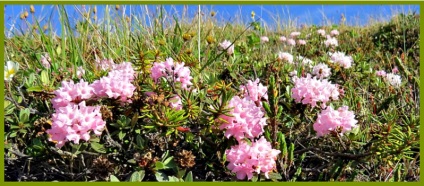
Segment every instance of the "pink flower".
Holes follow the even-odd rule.
[[[260,36],[260,41],[261,43],[265,43],[269,42],[269,38],[266,36],[262,36],[261,38]]]
[[[295,31],[297,32],[292,32],[290,35],[291,38],[295,38],[301,34],[302,33]]]
[[[324,41],[324,43],[326,46],[327,47],[334,47],[338,46],[338,42],[336,38],[330,38],[332,37],[328,38],[327,36],[327,40]]]
[[[294,70],[290,72],[289,75],[290,77],[297,76],[297,72],[298,71]]]
[[[312,74],[321,79],[328,77],[331,75],[331,70],[326,64],[320,63],[313,67],[313,71]]]
[[[177,95],[173,97],[174,98],[169,99],[171,105],[170,106],[176,110],[181,110],[182,108],[182,102],[181,98]]]
[[[291,46],[295,46],[296,44],[295,40],[293,39],[288,39],[287,42],[288,45]]]
[[[294,98],[297,103],[309,104],[313,107],[317,106],[317,102],[321,102],[321,107],[324,108],[326,107],[326,103],[330,101],[330,99],[334,100],[338,100],[339,94],[338,88],[335,84],[331,84],[327,79],[319,80],[315,77],[312,78],[308,73],[306,77],[296,78],[293,79],[294,83],[294,86],[291,90],[293,99]]]
[[[184,62],[180,63],[174,63],[173,59],[171,58],[167,58],[165,62],[159,62],[161,63],[156,62],[154,63],[152,68],[151,69],[151,78],[157,83],[159,79],[160,78],[164,77],[167,81],[177,83],[177,82],[181,83],[181,88],[188,90],[188,87],[192,85],[191,80],[194,79],[190,76],[190,72],[189,68],[184,66]]]
[[[51,67],[50,62],[51,62],[51,58],[50,58],[48,53],[44,54],[46,55],[41,55],[41,62],[44,67],[48,69],[49,68]]]
[[[80,102],[82,103],[76,104],[70,104],[64,107],[61,107],[55,110],[57,111],[52,115],[52,128],[46,131],[47,134],[49,134],[49,141],[56,141],[56,147],[60,148],[64,145],[66,141],[72,141],[77,145],[81,139],[87,141],[90,139],[90,131],[93,131],[95,135],[100,136],[105,127],[105,121],[103,121],[99,106],[94,107],[85,105],[85,101]]]
[[[85,73],[85,68],[84,70],[82,66],[79,66],[77,69],[77,75],[78,79],[81,79],[82,77]]]
[[[61,85],[62,85],[58,90],[54,91],[55,96],[52,100],[52,104],[54,109],[59,109],[57,108],[68,106],[70,103],[71,105],[80,103],[82,101],[87,100],[92,98],[93,96],[94,89],[93,88],[89,86],[88,82],[85,82],[82,78],[79,83],[75,84],[72,80],[68,82],[66,81],[62,81]]]
[[[383,70],[379,70],[381,71],[377,71],[376,74],[378,76],[385,77],[386,76],[386,72]]]
[[[298,44],[301,45],[306,45],[306,41],[304,40],[298,40]]]
[[[235,96],[229,101],[227,108],[232,108],[229,114],[232,116],[222,115],[220,117],[224,122],[218,127],[222,130],[226,130],[224,135],[229,139],[232,135],[238,141],[240,141],[246,137],[252,139],[261,135],[264,131],[264,126],[267,125],[266,122],[265,114],[260,107],[257,106],[255,102],[248,97],[242,98]]]
[[[243,92],[244,92],[244,97],[248,97],[255,102],[259,102],[261,106],[262,104],[261,100],[262,98],[266,100],[268,99],[267,88],[268,87],[263,86],[258,77],[255,81],[248,80],[248,83],[245,85],[241,85],[240,87],[240,91]]]
[[[284,42],[288,39],[284,36],[280,36],[282,37],[279,37],[279,41],[282,42]]]
[[[112,69],[115,64],[113,60],[114,59],[105,59],[101,60],[96,60],[96,63],[95,64],[97,69],[100,70],[108,71],[108,70]]]
[[[331,36],[338,36],[339,35],[339,31],[335,30],[332,30],[330,33]]]
[[[300,64],[305,65],[311,66],[309,67],[312,68],[313,61],[308,58],[302,56],[298,56],[297,59],[298,63],[302,63]]]
[[[269,178],[268,173],[275,169],[276,169],[276,162],[277,156],[282,152],[279,150],[273,149],[270,143],[262,136],[259,140],[252,142],[250,146],[246,141],[240,141],[238,145],[232,146],[231,149],[226,150],[226,155],[228,163],[227,168],[237,175],[237,179],[242,180],[246,178],[246,176],[249,181],[253,176],[254,171],[259,174],[264,173],[265,177]]]
[[[324,37],[326,36],[326,34],[325,30],[321,29],[317,30],[317,33]]]
[[[117,65],[113,65],[113,69],[108,73],[108,76],[103,77],[100,79],[93,82],[90,86],[94,89],[94,93],[97,98],[101,98],[105,97],[110,98],[117,99],[123,103],[126,102],[131,102],[130,98],[132,97],[134,92],[136,88],[132,83],[134,79],[135,72],[130,63],[129,62],[125,62]]]
[[[223,42],[219,44],[218,48],[221,50],[227,50],[227,53],[228,55],[232,55],[234,52],[234,45],[231,45],[231,42],[226,40],[223,41]]]
[[[283,52],[279,52],[278,55],[277,59],[280,60],[288,62],[292,64],[293,64],[293,55],[289,54],[291,53]]]
[[[346,56],[345,53],[341,52],[337,52],[333,53],[330,52],[329,54],[331,59],[330,62],[334,63],[338,63],[341,67],[346,68],[344,69],[350,68],[353,62],[353,60],[351,56]]]
[[[399,72],[398,67],[396,66],[392,69],[392,73],[393,73],[395,74]]]
[[[386,81],[391,85],[398,88],[399,86],[400,88],[401,82],[401,76],[399,75],[397,75],[393,73],[387,73],[385,77]]]
[[[324,110],[322,110],[317,119],[313,125],[314,130],[317,132],[317,136],[323,136],[333,131],[336,131],[337,128],[341,129],[341,135],[346,132],[352,130],[350,129],[355,128],[358,121],[356,119],[355,121],[355,116],[353,112],[352,111],[348,111],[348,107],[347,106],[343,106],[336,110],[334,110],[331,106],[329,107],[328,107]]]

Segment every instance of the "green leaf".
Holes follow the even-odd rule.
[[[193,178],[192,171],[188,172],[186,176],[184,181],[187,182],[193,182]]]
[[[92,142],[91,145],[92,149],[99,153],[106,153],[106,150],[103,144],[100,144],[96,142]]]
[[[165,168],[165,166],[162,162],[158,161],[155,163],[155,169],[160,170]]]
[[[11,132],[9,135],[10,138],[12,138],[16,137],[17,133],[18,132]]]
[[[136,143],[138,147],[142,150],[144,149],[144,139],[140,136],[142,135],[137,135],[136,138]]]
[[[168,176],[169,182],[183,182],[185,181],[174,176]]]
[[[30,92],[42,92],[43,91],[43,87],[41,86],[34,86],[27,88],[27,91]]]
[[[41,73],[41,83],[44,85],[49,85],[50,81],[49,80],[49,76],[47,70],[43,70]]]
[[[137,163],[135,159],[131,159],[127,161],[128,163],[132,164],[136,164]]]
[[[169,181],[169,179],[167,175],[164,173],[159,171],[155,173],[156,180],[160,182],[165,182]]]
[[[110,182],[120,182],[118,178],[116,176],[112,175],[111,174],[109,178]]]
[[[251,180],[253,181],[251,182],[257,182],[258,178],[258,176],[256,175],[254,175]]]
[[[135,171],[131,176],[129,181],[132,182],[141,182],[143,179],[145,175],[145,171],[143,170],[139,170],[141,171]]]
[[[24,108],[26,109],[21,110],[19,114],[19,121],[23,123],[29,122],[30,111],[29,108]]]
[[[282,179],[282,177],[279,173],[271,172],[270,174],[269,172],[269,177],[270,179],[275,180]]]
[[[126,133],[122,132],[124,131],[119,131],[118,136],[119,139],[122,140],[123,140],[124,136],[125,138]]]
[[[60,46],[59,45],[56,49],[57,56],[58,55],[60,55],[62,50]]]

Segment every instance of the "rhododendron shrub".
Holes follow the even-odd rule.
[[[324,41],[325,46],[328,47],[336,47],[338,46],[338,42],[337,38],[330,37],[326,37],[328,38]]]
[[[57,143],[56,147],[62,147],[66,141],[72,141],[78,145],[80,139],[89,140],[90,136],[89,132],[93,131],[96,135],[100,135],[105,126],[105,121],[103,121],[100,111],[100,106],[86,106],[86,101],[91,99],[95,100],[104,97],[118,99],[123,102],[131,102],[130,98],[131,98],[136,87],[131,83],[134,79],[135,72],[134,70],[129,62],[125,62],[121,64],[112,64],[112,69],[107,76],[95,81],[90,85],[82,79],[76,84],[72,81],[62,81],[61,87],[54,92],[55,96],[52,100],[52,104],[55,111],[52,117],[52,128],[46,132],[50,135],[50,141],[54,141]]]
[[[395,73],[387,73],[385,77],[385,78],[388,82],[391,85],[395,87],[400,87],[401,83],[401,76],[399,75],[393,74]]]
[[[225,40],[221,43],[219,43],[218,49],[223,50],[227,50],[227,54],[229,55],[232,55],[234,52],[234,45],[231,45],[231,42],[227,40]]]
[[[107,71],[113,68],[115,64],[113,60],[114,59],[103,59],[101,60],[96,60],[96,61],[95,65],[98,70],[102,70]]]
[[[64,145],[66,141],[72,141],[76,144],[79,144],[79,141],[82,140],[88,141],[90,138],[90,132],[92,131],[95,135],[100,136],[105,127],[105,121],[103,121],[100,111],[100,106],[86,106],[85,101],[83,101],[78,104],[69,104],[66,106],[56,109],[56,113],[52,114],[52,128],[45,132],[50,136],[49,140],[56,142],[56,147],[60,148]]]
[[[351,56],[344,55],[346,54],[342,52],[335,52],[333,53],[329,52],[330,60],[331,58],[330,62],[339,64],[342,67],[346,69],[351,67],[353,62],[353,60]]]
[[[163,77],[169,81],[170,82],[181,83],[181,88],[188,90],[189,88],[192,84],[191,80],[193,79],[190,75],[190,70],[189,68],[184,66],[184,62],[180,63],[174,63],[173,59],[171,58],[167,58],[165,62],[159,62],[161,63],[155,62],[153,65],[151,69],[151,78],[156,82],[154,83],[158,83],[159,79]]]
[[[59,89],[54,91],[55,96],[52,100],[52,104],[54,109],[58,109],[58,108],[67,106],[68,105],[72,105],[77,104],[82,101],[87,100],[92,98],[94,90],[88,83],[81,79],[80,82],[75,84],[72,80],[70,81],[62,81],[61,85],[62,85]]]
[[[308,76],[299,78],[294,78],[294,86],[291,90],[293,99],[294,98],[297,103],[309,104],[313,107],[317,106],[317,102],[322,102],[321,107],[324,108],[326,107],[326,103],[332,100],[338,100],[339,95],[339,91],[337,85],[333,84],[326,79],[320,80],[315,77],[313,77],[309,74],[306,75]]]
[[[107,76],[103,77],[99,80],[95,81],[90,85],[94,91],[93,91],[96,98],[102,98],[106,97],[120,100],[122,102],[131,102],[130,98],[132,97],[135,89],[135,86],[131,83],[134,79],[135,72],[130,63],[129,62],[125,62],[117,65],[113,65],[113,69],[109,72]]]
[[[291,64],[293,64],[293,57],[294,59],[293,55],[289,54],[291,53],[283,52],[279,52],[277,58],[278,60],[287,62]]]
[[[321,79],[329,77],[331,74],[331,70],[326,64],[320,63],[316,65],[313,68],[312,74]]]
[[[281,152],[280,150],[272,149],[271,144],[262,136],[259,140],[253,141],[250,146],[246,141],[240,141],[238,145],[232,146],[231,149],[226,150],[226,156],[228,163],[227,168],[236,174],[237,178],[241,180],[245,179],[247,177],[248,180],[252,179],[254,173],[261,174],[259,173],[263,172],[266,178],[269,178],[268,174],[273,170],[276,169],[276,163],[277,155]]]
[[[335,110],[330,106],[320,112],[317,119],[313,125],[314,130],[317,132],[317,136],[323,136],[332,132],[340,130],[342,136],[344,133],[349,131],[356,127],[357,121],[353,112],[348,110],[348,106],[343,106]]]
[[[261,135],[264,131],[264,126],[267,125],[266,122],[265,114],[260,107],[256,106],[256,104],[250,97],[240,98],[239,96],[235,96],[229,101],[227,108],[234,108],[228,114],[232,116],[222,115],[220,117],[224,122],[218,127],[222,130],[226,129],[224,134],[228,139],[232,136],[238,141],[242,140],[246,137],[252,139]]]
[[[267,89],[268,88],[261,84],[259,79],[257,79],[254,81],[248,80],[247,84],[243,85],[240,86],[240,91],[244,93],[244,97],[248,97],[255,102],[259,102],[258,101],[262,104],[261,102],[262,98],[266,100],[268,99]]]

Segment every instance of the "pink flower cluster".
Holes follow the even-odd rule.
[[[223,42],[219,44],[218,48],[221,50],[227,50],[227,54],[230,55],[232,55],[234,52],[234,45],[231,45],[231,42],[227,40],[224,40]]]
[[[280,43],[281,41],[282,43],[287,41],[287,38],[284,36],[280,36],[279,39]]]
[[[288,39],[287,41],[287,45],[291,46],[295,46],[296,45],[296,41],[293,39]]]
[[[317,101],[322,103],[321,107],[324,108],[326,107],[326,103],[331,100],[338,100],[339,94],[339,89],[335,84],[331,84],[327,79],[319,80],[315,77],[312,78],[310,74],[307,74],[307,77],[294,78],[294,82],[295,86],[291,89],[292,93],[292,97],[294,98],[297,103],[309,104],[313,107],[317,106]]]
[[[78,66],[80,67],[77,67],[77,74],[76,72],[78,79],[79,79],[83,78],[81,77],[85,74],[85,70],[82,66]]]
[[[218,127],[222,130],[226,130],[224,135],[228,138],[232,136],[238,141],[240,141],[246,137],[252,139],[261,135],[264,131],[263,127],[266,125],[266,121],[265,114],[260,107],[257,106],[253,100],[248,97],[241,98],[238,96],[234,96],[230,101],[227,108],[234,108],[228,113],[232,116],[222,115],[219,117],[226,122],[222,124]]]
[[[226,167],[236,174],[238,179],[242,180],[247,177],[249,181],[252,177],[254,172],[258,173],[263,172],[266,178],[269,178],[268,173],[275,169],[276,165],[275,160],[277,159],[277,155],[282,151],[278,150],[272,149],[271,144],[262,136],[259,140],[255,141],[250,145],[244,141],[239,142],[239,144],[231,147],[231,149],[226,150],[227,161],[231,162]]]
[[[325,37],[326,35],[326,34],[325,30],[321,29],[320,29],[316,31],[318,32],[317,33],[322,36]]]
[[[100,111],[100,106],[86,106],[85,101],[83,101],[78,104],[70,104],[66,106],[56,109],[56,113],[52,114],[52,128],[45,132],[50,135],[49,140],[56,142],[56,147],[60,148],[64,145],[66,141],[72,141],[77,145],[81,139],[87,141],[90,139],[90,131],[93,131],[95,135],[100,136],[106,124],[103,120]]]
[[[301,55],[297,56],[297,59],[298,63],[302,64],[303,65],[307,65],[311,68],[312,68],[312,64],[315,63],[310,59],[303,56],[299,56]]]
[[[58,148],[62,147],[66,141],[72,141],[78,145],[80,139],[89,140],[90,136],[89,131],[92,130],[96,135],[100,135],[105,126],[105,123],[102,119],[99,106],[86,106],[85,101],[91,99],[106,97],[118,99],[123,102],[130,102],[129,98],[131,98],[136,87],[130,83],[134,80],[134,71],[130,62],[125,62],[121,64],[113,64],[112,69],[107,76],[95,81],[90,85],[82,79],[76,84],[72,81],[63,81],[60,88],[54,92],[56,96],[52,100],[52,104],[55,111],[52,117],[52,128],[46,132],[50,135],[50,141],[55,141]],[[81,75],[84,72],[82,68],[78,68]]]
[[[266,100],[268,99],[267,88],[261,84],[259,78],[258,78],[254,81],[248,80],[248,83],[245,85],[241,85],[240,87],[240,91],[243,92],[244,92],[244,97],[248,97],[255,102],[260,102],[260,105],[262,105],[261,98],[263,98]]]
[[[87,100],[93,97],[93,91],[94,91],[93,87],[89,86],[88,82],[85,82],[85,81],[81,79],[79,83],[76,84],[75,85],[73,81],[66,82],[68,81],[62,81],[61,86],[58,90],[54,91],[55,96],[52,100],[52,104],[54,109],[56,109],[70,105],[74,105],[77,104],[82,101]]]
[[[337,38],[332,37],[328,35],[327,36],[327,40],[324,41],[324,43],[326,46],[327,47],[336,47],[338,46],[338,42]]]
[[[290,36],[291,38],[295,38],[301,35],[301,33],[297,31],[293,32],[290,34]]]
[[[262,36],[261,38],[260,36],[260,41],[261,43],[265,43],[269,42],[269,38],[266,36]]]
[[[131,102],[130,98],[133,96],[134,90],[137,88],[131,83],[134,79],[135,72],[130,63],[125,61],[124,63],[113,65],[113,69],[108,73],[108,76],[103,77],[99,80],[94,81],[90,86],[94,89],[93,94],[98,98],[108,97],[109,98],[119,99],[122,102]]]
[[[244,92],[244,99],[236,96],[231,99],[228,105],[232,109],[229,114],[232,116],[222,115],[219,117],[226,122],[220,125],[221,130],[226,130],[224,135],[228,138],[232,136],[237,140],[239,144],[226,151],[226,156],[229,163],[226,167],[236,174],[238,179],[245,179],[246,177],[250,180],[255,172],[259,174],[263,172],[267,178],[269,172],[275,169],[276,165],[275,161],[280,151],[278,150],[272,149],[271,145],[263,136],[258,140],[253,140],[263,134],[266,122],[265,114],[262,107],[254,102],[260,101],[262,98],[267,99],[267,88],[260,83],[258,78],[254,81],[249,80],[247,84],[240,86],[241,91]],[[250,146],[244,139],[247,138],[251,139],[252,142]]]
[[[301,45],[306,45],[306,41],[301,39],[299,41],[298,39],[298,44]]]
[[[194,79],[190,76],[190,72],[189,68],[184,66],[184,62],[180,63],[174,63],[173,59],[171,58],[167,58],[165,62],[159,62],[161,63],[156,62],[154,63],[152,68],[151,69],[151,78],[157,83],[160,77],[165,77],[168,81],[173,82],[180,82],[182,88],[187,90],[188,86],[192,85],[191,80]]]
[[[332,30],[330,33],[331,36],[338,36],[339,35],[339,31],[337,30]]]
[[[344,55],[346,54],[342,52],[335,52],[333,53],[329,52],[330,58],[331,58],[330,62],[335,63],[337,63],[342,67],[346,69],[351,67],[353,62],[353,60],[351,56]]]
[[[383,70],[379,70],[381,71],[377,71],[376,74],[378,76],[385,77],[386,76],[386,72]]]
[[[96,64],[95,62],[96,67],[98,70],[102,70],[107,71],[113,68],[115,64],[113,60],[114,59],[105,59],[101,60],[96,60]]]
[[[181,98],[177,95],[168,100],[171,102],[171,108],[174,108],[176,110],[181,110],[182,108],[182,102]]]
[[[51,58],[50,58],[48,53],[44,54],[46,55],[41,55],[41,62],[44,67],[48,69],[49,68],[51,67],[50,62],[51,62]]]
[[[328,77],[331,75],[331,70],[327,65],[323,63],[318,63],[320,64],[315,65],[313,68],[312,74],[321,79]]]
[[[293,63],[293,55],[289,54],[291,53],[283,52],[279,52],[278,55],[277,59],[280,60],[287,62],[291,64]]]
[[[331,107],[328,107],[324,110],[322,110],[317,119],[313,125],[314,130],[317,132],[317,136],[323,136],[330,133],[331,131],[335,131],[336,129],[340,128],[342,134],[356,127],[357,121],[353,112],[352,111],[348,111],[348,107],[347,106],[343,106],[335,110],[330,106]]]

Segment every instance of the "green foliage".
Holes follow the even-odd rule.
[[[268,124],[264,133],[265,138],[271,142],[273,148],[280,150],[275,170],[269,173],[269,180],[262,174],[255,174],[252,181],[407,181],[419,179],[419,70],[419,14],[399,14],[389,22],[363,27],[340,25],[307,26],[303,28],[289,27],[276,31],[264,26],[252,16],[252,21],[244,25],[234,23],[218,24],[215,17],[206,18],[199,34],[195,29],[196,21],[169,15],[163,7],[158,6],[158,15],[126,16],[119,7],[112,8],[107,4],[103,22],[95,19],[96,13],[84,12],[72,20],[64,6],[57,6],[61,24],[62,35],[58,37],[48,30],[43,30],[37,18],[35,24],[39,29],[22,31],[21,35],[5,38],[5,58],[19,63],[21,68],[11,82],[5,83],[4,122],[6,180],[18,179],[12,174],[14,167],[24,166],[23,174],[34,174],[33,170],[61,170],[51,174],[60,176],[42,178],[46,180],[82,181],[101,180],[113,182],[124,181],[128,182],[157,181],[163,182],[226,181],[233,179],[227,165],[225,150],[236,144],[235,139],[227,139],[219,128],[223,121],[219,117],[223,115],[231,116],[228,103],[235,95],[242,96],[239,86],[257,78],[267,87],[268,100],[261,100]],[[102,106],[102,115],[107,124],[101,136],[90,133],[91,137],[88,141],[81,140],[79,144],[68,142],[61,149],[54,148],[55,142],[50,141],[46,131],[51,128],[53,111],[51,101],[62,81],[79,81],[75,70],[81,66],[87,71],[82,78],[90,83],[104,76],[109,72],[96,68],[96,59],[110,59],[115,62],[130,61],[137,72],[134,83],[136,87],[131,103],[122,104],[113,99],[90,100],[86,104]],[[325,63],[332,69],[329,81],[337,83],[344,92],[340,99],[330,101],[334,109],[346,104],[354,112],[358,121],[358,127],[343,135],[331,135],[316,137],[312,126],[322,109],[297,103],[292,98],[293,81],[289,74],[296,69],[298,78],[311,72],[313,65]],[[190,67],[193,85],[189,90],[182,90],[179,83],[162,78],[157,84],[150,79],[152,63],[163,61],[169,57]],[[400,88],[391,87],[382,77],[374,75],[377,70],[391,71],[396,65],[403,80]],[[331,62],[327,52],[343,51],[354,59],[353,68],[345,69]],[[317,29],[339,29],[339,46],[329,50],[323,43],[326,39],[317,34]],[[307,45],[291,47],[279,42],[278,37],[287,35],[292,31],[301,31],[300,39],[307,39]],[[234,54],[230,55],[224,50],[218,50],[218,43],[228,39],[235,47]],[[276,58],[279,51],[293,54],[295,63],[291,64]],[[182,110],[176,110],[169,106],[176,95],[182,100]],[[42,67],[41,54],[51,56],[51,68]],[[299,63],[299,55],[312,60],[310,65]],[[270,43],[260,43],[260,36],[269,36]],[[30,28],[31,22],[22,20]],[[147,92],[156,94],[148,97]],[[202,48],[196,48],[199,41]]]

